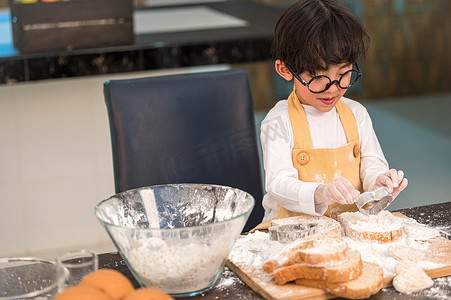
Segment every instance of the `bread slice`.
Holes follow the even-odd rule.
[[[420,261],[424,259],[426,254],[426,250],[422,249],[420,249],[406,245],[400,244],[395,244],[388,247],[388,254],[392,257],[398,260],[406,260],[414,262],[416,262]]]
[[[383,285],[383,270],[379,265],[367,262],[363,262],[363,268],[361,274],[356,278],[347,282],[337,283],[328,282],[323,280],[301,279],[294,280],[296,284],[311,287],[323,289],[336,296],[351,299],[362,299],[367,298],[379,292]]]
[[[405,260],[399,262],[396,266],[396,271],[397,275],[393,279],[393,287],[398,291],[402,293],[408,293],[417,292],[430,287],[433,285],[433,281],[425,272],[422,268],[418,266],[412,261]]]
[[[267,273],[273,273],[278,268],[298,263],[303,263],[308,265],[319,266],[331,265],[338,264],[346,260],[349,252],[349,247],[342,237],[328,236],[314,235],[316,236],[310,236],[291,243],[284,248],[280,253],[263,264],[262,268]]]
[[[280,285],[301,278],[306,279],[321,280],[327,282],[345,282],[357,278],[361,273],[363,265],[359,251],[351,250],[346,260],[340,264],[331,266],[319,267],[311,266],[301,263],[291,265],[278,268],[273,272],[273,276],[276,282]]]
[[[376,215],[372,215],[366,216],[359,212],[346,212],[339,215],[337,220],[339,221],[343,229],[344,235],[355,240],[367,240],[382,243],[395,241],[403,237],[403,223],[401,219],[393,215],[388,211],[382,211]]]
[[[325,216],[315,216],[305,214],[297,216],[291,217],[271,220],[271,226],[277,226],[289,224],[318,223],[318,235],[324,235],[341,236],[341,227],[340,223],[333,219]]]

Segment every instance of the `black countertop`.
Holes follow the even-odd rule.
[[[146,33],[136,34],[134,44],[119,46],[65,51],[34,53],[21,53],[14,49],[11,41],[7,44],[0,45],[0,83],[7,83],[79,76],[106,74],[204,65],[219,64],[241,63],[266,60],[270,58],[269,51],[275,25],[284,9],[248,1],[225,1],[184,5],[176,5],[163,7],[140,7],[135,10],[161,10],[197,7],[201,6],[245,21],[247,25],[240,27],[230,27],[184,31]],[[0,22],[10,22],[10,18],[0,18]]]
[[[215,287],[211,290],[193,297],[177,298],[178,299],[250,299],[263,299],[243,282],[232,272],[226,267]],[[434,227],[442,231],[446,234],[451,235],[451,218],[448,216],[451,211],[451,202],[442,203],[400,210],[398,211],[403,214],[416,220],[421,223]],[[369,298],[374,300],[385,299],[383,300],[434,299],[449,299],[451,295],[450,276],[434,279],[434,286],[420,292],[409,294],[403,294],[398,292],[393,288],[384,288],[377,294]],[[121,272],[131,279],[135,287],[139,287],[138,283],[133,277],[131,273],[118,253],[105,253],[99,256],[99,264],[101,268],[110,268],[115,269]]]

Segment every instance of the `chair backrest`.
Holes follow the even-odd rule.
[[[112,80],[104,83],[104,92],[110,124],[116,192],[144,186],[171,183],[203,183],[224,185],[238,188],[248,192],[256,199],[256,205],[243,231],[248,231],[261,222],[264,212],[261,202],[262,198],[262,184],[251,91],[246,71],[238,69],[203,73],[194,73],[124,80]]]

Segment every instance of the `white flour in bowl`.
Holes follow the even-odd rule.
[[[125,254],[129,262],[142,281],[148,286],[156,287],[166,291],[166,292],[175,294],[201,290],[212,284],[212,280],[227,256],[229,249],[229,239],[225,238],[216,238],[214,243],[209,244],[201,244],[189,242],[169,244],[162,240],[155,238],[151,238],[141,241]]]

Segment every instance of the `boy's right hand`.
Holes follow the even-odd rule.
[[[356,202],[360,193],[352,185],[349,180],[344,177],[340,176],[335,178],[328,184],[323,184],[319,185],[314,194],[316,204],[325,204],[329,205],[333,203],[351,204]]]

